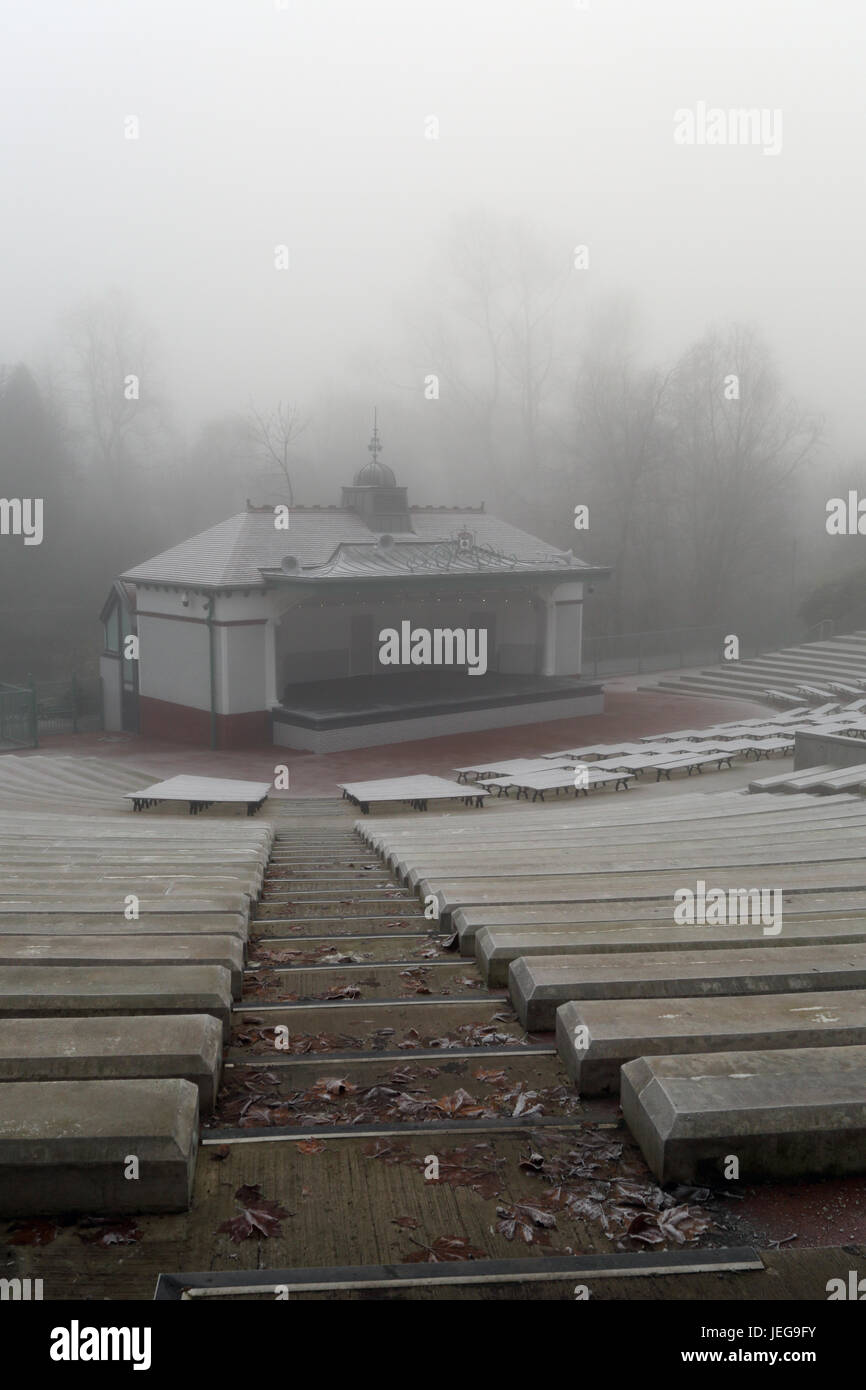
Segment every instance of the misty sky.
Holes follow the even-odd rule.
[[[592,0],[586,13],[567,0],[288,0],[285,10],[263,0],[0,0],[0,305],[0,361],[48,359],[63,311],[114,284],[128,291],[158,333],[168,392],[183,424],[289,394],[304,398],[326,389],[368,392],[381,406],[417,385],[399,359],[405,320],[453,216],[478,208],[524,219],[561,240],[565,263],[578,242],[590,246],[587,295],[636,294],[646,354],[665,361],[715,321],[737,318],[758,322],[803,403],[827,414],[836,448],[866,454],[861,406],[866,340],[866,276],[863,179],[866,7],[858,0]],[[783,151],[776,159],[755,148],[681,148],[673,140],[673,112],[700,103],[782,109]],[[285,275],[273,269],[273,246],[280,241],[291,247],[292,269]],[[432,113],[441,122],[438,142],[424,139],[424,121]],[[140,118],[141,139],[124,140],[124,117]]]

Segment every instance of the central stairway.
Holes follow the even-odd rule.
[[[308,1297],[454,1297],[455,1284],[468,1297],[570,1297],[575,1279],[641,1256],[626,1232],[640,1212],[651,1225],[673,1208],[688,1228],[691,1250],[670,1229],[652,1250],[661,1270],[755,1268],[738,1251],[705,1248],[733,1244],[703,1206],[660,1192],[611,1100],[579,1101],[549,1034],[526,1034],[502,989],[486,989],[479,973],[358,835],[344,802],[309,800],[283,803],[251,934],[242,1000],[234,1005],[231,1037],[216,1111],[204,1131],[196,1201],[200,1222],[257,1202],[278,1205],[284,1216],[268,1237],[234,1243],[218,1227],[209,1270],[164,1276],[156,1295],[274,1299],[276,1288]]]
[[[274,1100],[254,1106],[256,1124],[294,1128],[313,1125],[322,1134],[342,1124],[404,1128],[407,1118],[442,1121],[449,1115],[478,1119],[478,1110],[490,1111],[484,1128],[497,1127],[514,1118],[510,1089],[529,1089],[525,1066],[532,1059],[532,1088],[560,1088],[555,1104],[546,1106],[546,1115],[568,1115],[576,1106],[550,1040],[530,1044],[502,989],[486,990],[475,964],[461,959],[435,921],[428,921],[417,898],[400,885],[329,803],[309,822],[277,833],[251,938],[243,1001],[235,1010],[231,1050],[215,1128],[249,1119],[236,1104],[261,1071],[279,1076]],[[319,1093],[304,1099],[324,1070],[350,1080],[346,1089],[328,1091],[325,1111]],[[426,1069],[420,1085],[401,1080],[422,1063]],[[496,1082],[477,1076],[479,1062],[484,1061]],[[472,1102],[453,1100],[457,1088],[472,1092]],[[397,1068],[401,1081],[390,1080]]]

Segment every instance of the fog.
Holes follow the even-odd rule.
[[[826,541],[825,499],[858,484],[864,452],[861,373],[866,334],[862,160],[865,10],[853,0],[726,0],[587,0],[444,0],[430,5],[411,0],[82,0],[2,1],[0,363],[33,373],[62,458],[52,473],[70,520],[51,553],[51,490],[46,480],[46,560],[55,575],[85,543],[89,562],[77,568],[75,602],[92,609],[117,571],[228,514],[254,489],[274,492],[274,478],[240,423],[290,402],[305,425],[292,449],[292,486],[300,502],[330,502],[364,458],[375,404],[389,462],[416,502],[486,504],[588,559],[618,565],[621,578],[599,602],[597,623],[615,630],[741,620],[759,588],[780,639],[817,583],[858,563],[855,541]],[[686,381],[711,333],[720,380],[744,361],[770,415],[769,367],[778,386],[778,421],[752,436],[767,476],[726,521],[731,549],[707,559],[720,519],[712,488],[732,497],[711,456],[692,467],[707,421],[686,430],[699,394]],[[100,321],[117,349],[117,371],[141,376],[141,409],[107,445],[82,382],[82,324]],[[779,112],[779,147],[677,143],[673,113],[701,105]],[[642,462],[611,439],[628,417],[672,374],[677,387]],[[51,575],[21,568],[20,554],[3,569],[17,609],[51,593]],[[1,489],[23,491],[28,446],[0,438]],[[573,504],[588,501],[595,519],[584,538],[569,530]],[[691,550],[688,565],[666,571],[671,537]],[[602,365],[625,393],[616,405],[594,374]],[[694,591],[701,564],[729,573]],[[744,515],[760,520],[760,534],[744,536]],[[288,269],[274,265],[277,246],[287,247]],[[99,514],[99,556],[90,553]]]

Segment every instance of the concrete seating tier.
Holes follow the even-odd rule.
[[[679,998],[694,996],[786,993],[825,989],[866,989],[866,943],[848,945],[810,946],[689,951],[610,953],[569,957],[518,958],[509,966],[509,991],[520,1021],[531,1031],[551,1030],[555,1025],[556,1010],[562,1003],[580,999]]]
[[[16,1082],[182,1078],[197,1086],[201,1114],[211,1113],[220,1077],[222,1054],[222,1027],[218,1018],[205,1014],[159,1015],[147,1016],[0,1019],[0,1085]]]
[[[236,937],[211,934],[195,936],[176,934],[147,935],[137,932],[129,936],[81,935],[41,936],[28,934],[16,936],[6,934],[0,935],[0,973],[5,967],[22,965],[43,967],[109,965],[160,967],[175,965],[213,965],[225,968],[229,973],[233,998],[241,998],[244,958],[243,943]]]
[[[541,924],[536,931],[527,926],[515,931],[494,930],[486,927],[475,935],[476,960],[487,985],[494,989],[507,985],[510,962],[520,958],[580,956],[602,953],[625,953],[694,950],[703,952],[739,946],[766,948],[802,945],[814,946],[866,943],[866,920],[865,916],[808,920],[795,919],[784,924],[782,933],[776,936],[762,935],[761,929],[747,923],[697,927],[691,926],[633,924],[625,927],[596,925],[553,931]]]
[[[556,1028],[558,1050],[583,1095],[622,1091],[625,1115],[657,1176],[692,1181],[722,1154],[740,1154],[742,1173],[757,1176],[864,1170],[862,1062],[833,1084],[833,1058],[866,1053],[866,866],[859,849],[866,826],[866,801],[851,795],[845,772],[817,798],[808,783],[780,796],[752,796],[746,791],[668,794],[648,788],[640,796],[545,806],[497,803],[471,829],[453,813],[430,816],[422,826],[392,817],[358,825],[367,842],[421,898],[433,895],[442,927],[457,929],[461,953],[476,956],[490,987],[507,985],[513,1006],[533,1038]],[[742,895],[764,889],[781,912],[777,930],[747,914],[684,925],[673,916],[684,888],[704,902],[713,888]],[[753,1058],[803,1057],[809,1062],[799,1091],[794,1067],[718,1063],[729,1052]],[[766,736],[760,723],[727,731],[743,744]],[[627,1072],[643,1067],[631,1089],[652,1105],[625,1104]],[[786,1097],[787,1117],[782,1123],[773,1107],[774,1089]],[[683,1059],[701,1069],[677,1070]]]
[[[141,912],[138,922],[127,920],[115,905],[89,910],[81,908],[74,912],[57,910],[57,904],[40,904],[38,909],[6,910],[0,905],[0,937],[25,934],[29,937],[78,935],[85,934],[130,939],[140,932],[150,935],[206,936],[210,935],[231,936],[243,943],[247,942],[249,929],[248,905],[241,911],[217,911],[201,910],[194,904],[181,911],[167,899]]]
[[[623,1067],[621,1097],[624,1117],[659,1183],[724,1182],[734,1158],[739,1180],[846,1175],[863,1172],[866,1149],[866,1045],[643,1057]]]
[[[0,756],[0,1163],[0,1215],[180,1211],[188,1206],[198,1145],[199,1114],[212,1111],[234,996],[240,997],[251,906],[261,891],[275,830],[271,819],[189,817],[184,813],[134,817],[122,794],[154,777],[99,758]],[[139,1160],[138,1179],[123,1176],[129,1155]]]
[[[560,1006],[556,1016],[557,1048],[580,1095],[619,1094],[621,1067],[639,1057],[684,1053],[848,1045],[866,1045],[866,990],[845,990],[785,994],[617,1000],[615,1009],[606,1001],[575,1000]]]
[[[189,1081],[175,1078],[155,1080],[85,1080],[0,1084],[0,1218],[67,1213],[134,1213],[183,1211],[189,1207],[198,1145],[198,1088]],[[129,1160],[137,1160],[138,1177],[126,1176],[134,1171]]]
[[[688,672],[675,679],[666,679],[653,683],[647,682],[647,688],[659,688],[710,695],[726,695],[760,700],[768,698],[767,691],[794,697],[806,687],[833,692],[834,684],[842,684],[862,693],[866,682],[866,632],[861,631],[818,642],[806,643],[734,662],[726,662],[699,672]]]
[[[92,966],[43,964],[38,966],[0,966],[0,1019],[39,1017],[46,1018],[112,1016],[131,1014],[210,1014],[221,1021],[227,1039],[232,999],[230,971],[220,966],[206,965],[131,966],[105,965]]]

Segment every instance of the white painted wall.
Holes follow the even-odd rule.
[[[210,710],[210,692],[208,630],[203,624],[147,616],[140,613],[138,619],[139,647],[139,688],[141,696],[180,704],[197,709]]]
[[[163,590],[138,586],[140,655],[139,674],[141,695],[204,710],[210,710],[210,663],[206,597],[196,590]],[[243,713],[270,708],[266,691],[266,620],[273,607],[272,597],[258,592],[219,595],[214,604],[214,654],[216,711],[221,714]],[[248,619],[260,619],[254,626]]]
[[[100,659],[100,672],[103,694],[104,728],[109,731],[122,731],[121,675],[122,660],[102,655]]]
[[[581,650],[582,604],[574,602],[566,604],[560,603],[556,604],[556,652],[555,675],[579,675],[581,666]]]
[[[215,632],[220,659],[221,679],[218,683],[217,709],[219,713],[232,714],[263,710],[270,707],[266,696],[265,625],[252,625],[216,627]]]

